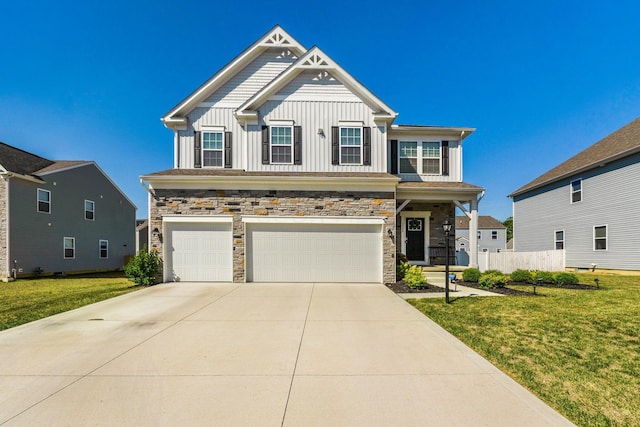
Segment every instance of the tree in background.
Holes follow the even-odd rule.
[[[513,218],[514,217],[510,216],[501,223],[506,227],[507,231],[507,241],[511,240],[513,237]]]

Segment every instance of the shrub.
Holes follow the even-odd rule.
[[[466,282],[475,282],[477,283],[481,275],[481,273],[479,269],[475,268],[467,268],[469,269],[465,269],[462,273],[462,280]]]
[[[563,272],[559,272],[554,275],[554,283],[561,286],[570,285],[574,285],[579,283],[579,279],[578,278],[575,274],[571,273]]]
[[[154,250],[147,252],[146,244],[145,247],[134,256],[124,268],[125,276],[131,281],[139,285],[153,285],[160,281],[158,280],[161,268],[161,261],[156,251]]]
[[[504,274],[500,271],[495,269],[488,269],[490,270],[486,270],[483,274]]]
[[[550,284],[554,283],[554,277],[553,273],[549,272],[541,271],[537,271],[532,274],[532,279],[537,282],[541,279],[542,279],[542,283]]]
[[[415,287],[423,286],[426,282],[425,276],[421,267],[416,265],[409,265],[405,273],[404,279],[408,286],[412,288],[417,288]]]
[[[408,269],[409,269],[410,265],[406,262],[403,262],[396,265],[396,280],[403,280]]]
[[[510,275],[511,280],[515,282],[523,282],[527,283],[532,281],[533,277],[530,271],[522,269],[516,269],[518,270],[513,271]]]
[[[504,287],[508,282],[508,276],[503,274],[499,272],[494,272],[490,273],[486,273],[482,274],[478,281],[479,287],[484,288],[500,288]]]
[[[400,252],[396,252],[396,265],[401,265],[408,262],[408,259],[406,255]]]

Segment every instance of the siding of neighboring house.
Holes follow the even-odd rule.
[[[637,254],[640,247],[640,219],[637,214],[640,207],[640,195],[637,190],[640,186],[640,153],[631,156],[562,180],[518,196],[514,196],[514,251],[537,251],[555,249],[554,232],[563,229],[565,238],[566,267],[589,268],[593,262],[600,268],[611,269],[640,270],[640,258]],[[607,250],[594,250],[593,227],[607,225]],[[582,178],[582,201],[571,204],[570,182],[578,178]]]
[[[11,258],[17,260],[16,268],[21,269],[24,274],[30,274],[40,268],[47,272],[64,272],[119,269],[123,266],[125,256],[132,255],[135,249],[135,208],[93,164],[46,174],[43,178],[47,183],[39,184],[19,179],[12,179],[10,193],[10,250]],[[51,191],[51,213],[37,212],[37,188]],[[75,259],[64,259],[63,237],[75,237]],[[95,219],[91,221],[85,219],[84,200],[92,200],[95,204]],[[108,240],[108,258],[100,258],[99,240]]]
[[[506,229],[479,229],[481,237],[478,241],[478,248],[481,252],[485,250],[492,252],[496,252],[499,250],[505,250],[506,246]],[[463,247],[465,251],[469,251],[469,229],[456,229],[456,249],[459,250]],[[497,239],[492,239],[492,232],[497,231]],[[464,243],[464,245],[460,244]]]

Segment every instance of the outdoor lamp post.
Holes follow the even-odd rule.
[[[449,265],[450,261],[449,256],[449,238],[452,225],[449,220],[450,219],[445,219],[443,224],[443,228],[445,235],[445,300],[448,305],[450,303],[449,298]]]

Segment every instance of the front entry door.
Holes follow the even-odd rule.
[[[425,218],[406,218],[406,234],[407,238],[406,245],[406,255],[409,261],[425,261],[425,253],[424,249],[425,237],[424,229],[425,225]]]

